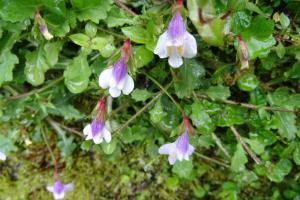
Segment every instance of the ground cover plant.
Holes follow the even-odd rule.
[[[299,173],[300,157],[300,128],[299,123],[300,91],[300,2],[296,0],[186,0],[9,0],[0,0],[0,199],[8,200],[51,199],[160,199],[164,200],[201,199],[255,199],[300,199]]]

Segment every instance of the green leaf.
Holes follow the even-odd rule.
[[[228,87],[221,85],[217,85],[219,86],[211,86],[207,89],[204,91],[203,92],[212,99],[215,100],[225,100],[229,97],[231,96],[230,91]]]
[[[216,119],[214,119],[217,126],[223,126],[221,127],[227,126],[231,126],[237,124],[241,124],[245,123],[249,116],[247,110],[238,106],[225,106],[218,114],[213,117]]]
[[[270,180],[275,182],[279,182],[283,181],[284,177],[290,172],[292,168],[292,164],[290,160],[286,159],[282,159],[274,166],[272,166],[271,170],[267,175]]]
[[[287,28],[290,24],[290,21],[288,17],[283,13],[281,13],[279,18],[280,22],[280,24],[281,24],[283,28]]]
[[[199,131],[206,133],[211,133],[214,129],[214,125],[210,117],[204,109],[203,105],[199,102],[195,102],[197,103],[193,103],[191,107],[192,111],[192,113],[190,117],[193,123],[193,125],[195,125]]]
[[[171,189],[176,189],[178,187],[179,183],[179,179],[176,177],[168,177],[166,180],[166,186]]]
[[[251,92],[249,91],[253,91],[256,87],[257,88],[259,84],[259,82],[254,74],[246,74],[242,76],[238,79],[238,85],[241,90]]]
[[[19,63],[19,61],[18,57],[7,50],[5,50],[1,53],[0,58],[0,87],[4,82],[8,81],[12,81],[13,79],[13,71],[15,64]]]
[[[126,13],[122,10],[117,7],[114,6],[109,12],[108,15],[107,20],[106,18],[107,25],[109,28],[113,27],[117,27],[122,26],[126,24],[130,25],[134,24],[134,19],[132,19],[132,17],[126,15]]]
[[[125,27],[121,29],[124,34],[128,37],[134,42],[144,44],[149,43],[147,42],[151,41],[151,37],[148,31],[142,27],[137,25],[135,26],[133,26]]]
[[[268,38],[262,39],[258,39],[254,37],[250,36],[251,37],[244,38],[245,43],[249,52],[249,56],[250,60],[252,60],[258,57],[264,57],[268,55],[271,49],[276,43],[276,41],[272,35],[271,34]]]
[[[70,39],[76,44],[80,46],[88,48],[90,45],[90,39],[87,35],[80,33],[76,34],[74,34],[69,36]]]
[[[98,24],[100,19],[106,19],[107,17],[107,13],[111,8],[111,4],[114,2],[111,0],[87,0],[89,1],[81,0],[71,0],[71,2],[73,6],[75,9],[74,10],[76,11],[77,17],[80,21],[84,21],[89,20],[93,21],[93,22]]]
[[[62,105],[56,106],[56,110],[58,111],[60,116],[61,116],[66,120],[78,120],[84,118],[84,115],[71,104],[66,104],[68,105]]]
[[[26,78],[27,81],[34,86],[36,86],[41,85],[44,81],[45,79],[44,74],[50,67],[44,55],[44,53],[42,47],[38,47],[40,48],[35,51],[26,53],[26,65],[24,71]]]
[[[298,143],[293,153],[293,158],[294,162],[298,165],[300,165],[300,148],[299,143]]]
[[[205,75],[205,70],[202,64],[197,63],[194,59],[189,59],[184,61],[184,66],[180,67],[180,69],[175,78],[174,83],[176,95],[180,98],[182,98],[190,96],[194,89],[198,87],[201,83],[202,82],[201,78]]]
[[[127,144],[130,143],[132,143],[136,141],[140,141],[144,139],[147,133],[147,131],[148,129],[144,127],[137,125],[135,125],[131,127],[126,128],[123,132],[122,130],[122,135],[120,137],[123,142]]]
[[[238,143],[237,146],[237,148],[232,158],[231,163],[231,170],[235,172],[239,172],[244,170],[245,168],[245,164],[246,164],[248,160],[246,155],[245,154],[244,150],[241,144]]]
[[[62,140],[57,143],[57,145],[61,152],[60,152],[62,157],[65,158],[71,156],[76,147],[76,144],[73,142],[74,138],[72,137],[64,137],[66,138]]]
[[[150,111],[150,117],[151,121],[155,122],[153,123],[158,123],[168,114],[164,112],[161,101],[159,100],[158,100],[155,105],[154,108],[153,107]]]
[[[282,112],[276,112],[273,116],[271,121],[270,123],[272,124],[272,128],[277,129],[278,129],[279,134],[283,137],[291,140],[295,138],[295,135],[297,131],[297,129],[295,125],[296,121],[295,120],[296,117],[294,113]]]
[[[250,146],[251,148],[254,152],[255,153],[260,155],[261,154],[264,152],[265,144],[260,141],[261,140],[255,139],[244,139]]]
[[[139,47],[135,47],[133,52],[136,65],[137,68],[140,68],[146,65],[154,59],[154,56],[152,52],[145,48],[147,47],[143,46],[137,46]]]
[[[48,63],[51,67],[55,65],[58,62],[59,54],[62,48],[63,44],[62,42],[54,42],[50,43],[47,43],[44,47],[44,53],[45,51],[44,55]]]
[[[89,81],[89,76],[91,75],[91,71],[89,67],[88,63],[86,59],[86,56],[82,55],[79,55],[79,56],[73,59],[64,72],[65,84],[69,90],[73,93],[80,93],[86,89],[88,85]]]
[[[115,150],[117,146],[117,142],[114,138],[110,143],[106,143],[106,142],[101,143],[101,146],[104,153],[108,155],[112,154]]]
[[[148,91],[149,90],[143,89],[144,90],[139,89],[135,89],[132,93],[131,95],[133,99],[137,102],[141,101],[142,102],[143,102],[149,98],[153,96],[153,93]]]
[[[97,26],[96,24],[92,22],[88,22],[85,26],[85,32],[88,36],[89,37],[95,37],[97,32]]]
[[[176,161],[176,162],[173,167],[172,170],[172,172],[176,174],[181,178],[185,178],[187,179],[191,177],[193,169],[193,164],[191,160],[188,161],[184,160],[182,161]]]
[[[239,12],[234,12],[232,15],[231,28],[233,33],[234,32],[235,34],[239,34],[245,30],[250,26],[251,22],[251,16],[245,12],[243,11],[237,11]]]
[[[276,48],[276,53],[279,58],[283,58],[286,52],[285,48],[281,42],[280,41]]]
[[[4,135],[0,135],[0,151],[5,153],[5,154],[16,151],[17,149],[17,148],[14,144],[13,138],[5,137]]]
[[[22,21],[28,18],[33,17],[34,13],[34,12],[38,6],[39,2],[39,0],[8,0],[1,2],[0,6],[1,4],[2,8],[0,10],[0,15],[3,20],[14,22]]]

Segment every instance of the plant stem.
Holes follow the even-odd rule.
[[[215,102],[220,102],[226,104],[233,105],[237,105],[242,107],[256,110],[261,108],[266,110],[282,112],[296,112],[296,111],[288,109],[282,108],[276,108],[268,106],[259,106],[252,104],[237,102],[230,100],[219,100]],[[209,97],[205,95],[201,94],[197,94],[196,92],[193,92],[194,96],[196,96],[196,97],[209,100],[214,101]]]
[[[212,162],[216,164],[218,164],[224,167],[229,168],[230,168],[230,166],[220,161],[206,156],[197,152],[195,152],[196,155],[205,160]]]
[[[146,77],[148,78],[160,88],[171,100],[175,105],[179,111],[183,114],[185,113],[183,109],[176,101],[166,89],[157,81],[152,77],[149,75],[145,73]]]
[[[257,164],[261,164],[261,161],[252,151],[244,141],[234,126],[230,126],[231,131],[232,131],[236,138],[238,142],[242,145],[245,150],[249,155],[256,163]]]
[[[60,77],[54,80],[50,83],[49,84],[42,87],[41,88],[32,90],[29,92],[17,95],[15,95],[9,98],[9,99],[14,100],[30,96],[34,94],[42,92],[48,89],[62,81],[64,79],[63,75],[62,77]]]

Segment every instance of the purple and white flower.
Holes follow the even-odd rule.
[[[39,28],[40,31],[46,40],[51,40],[53,37],[53,35],[49,32],[47,27],[45,23],[44,25],[40,25]]]
[[[173,165],[177,160],[182,161],[183,159],[185,160],[189,160],[189,156],[194,152],[195,148],[191,145],[189,143],[188,138],[188,134],[187,129],[185,129],[182,135],[179,136],[175,142],[162,145],[159,149],[159,154],[169,155],[168,160],[170,165]]]
[[[157,54],[160,58],[168,58],[168,62],[171,67],[176,68],[180,67],[183,63],[182,57],[186,58],[190,58],[194,57],[197,53],[197,46],[195,38],[191,34],[187,32],[185,25],[181,16],[180,12],[177,10],[169,24],[168,28],[159,38],[156,46],[153,53]]]
[[[4,160],[6,160],[6,156],[5,153],[0,151],[0,160],[6,161]]]
[[[73,185],[72,183],[64,185],[58,178],[57,181],[53,184],[55,185],[49,186],[47,186],[47,190],[52,193],[53,193],[53,196],[55,200],[60,200],[64,198],[65,194],[65,192],[68,192],[73,190]]]
[[[127,69],[127,64],[124,58],[122,56],[113,66],[106,69],[100,74],[99,79],[99,86],[104,89],[105,89],[109,88],[109,92],[111,96],[115,98],[116,97],[120,96],[121,92],[121,90],[123,94],[127,95],[131,93],[134,87],[134,82],[131,76],[128,74]]]
[[[106,127],[105,122],[100,120],[97,120],[97,118],[93,120],[91,124],[86,125],[83,131],[84,135],[86,136],[86,140],[93,140],[95,144],[99,144],[103,142],[103,138],[108,144],[111,140],[111,134]]]

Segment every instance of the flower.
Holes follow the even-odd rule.
[[[134,87],[134,82],[132,78],[128,73],[127,67],[127,63],[129,59],[130,53],[130,40],[126,40],[123,48],[121,57],[120,57],[114,65],[102,71],[102,72],[99,77],[99,86],[104,89],[109,88],[109,92],[111,96],[115,98],[116,97],[120,96],[121,92],[121,90],[123,94],[127,95],[132,92],[132,91]]]
[[[64,185],[62,183],[58,178],[57,181],[53,184],[55,185],[49,186],[47,186],[47,190],[52,193],[53,193],[53,196],[55,200],[59,200],[64,198],[65,192],[68,192],[73,190],[73,185],[72,183]]]
[[[188,132],[186,127],[182,135],[179,136],[175,142],[162,145],[159,149],[159,154],[162,154],[169,155],[168,160],[170,165],[173,165],[177,160],[181,161],[184,160],[182,159],[189,160],[189,156],[194,152],[195,148],[191,145],[189,144],[188,139]]]
[[[39,12],[38,9],[35,13],[35,20],[39,27],[39,29],[42,34],[46,40],[51,40],[53,37],[54,36],[50,33],[49,32],[46,24]]]
[[[108,143],[111,141],[111,134],[106,127],[105,122],[105,111],[106,101],[106,97],[103,97],[99,102],[98,110],[96,118],[91,122],[91,124],[86,125],[83,131],[84,135],[86,136],[86,140],[93,140],[95,144],[99,144],[102,143],[103,139]]]
[[[187,32],[182,18],[180,12],[177,10],[169,24],[168,28],[159,38],[156,46],[153,53],[157,54],[160,58],[165,58],[169,57],[168,62],[171,67],[176,68],[180,67],[183,63],[182,57],[186,58],[190,58],[194,57],[197,53],[197,46],[195,38],[191,34]]]
[[[6,161],[4,160],[6,160],[6,156],[5,153],[4,153],[0,151],[0,160]]]
[[[54,37],[53,36],[51,33],[50,34],[47,27],[44,23],[44,25],[40,25],[39,28],[40,31],[46,40],[50,40]]]
[[[107,129],[104,122],[96,119],[94,119],[91,124],[86,125],[83,131],[83,132],[86,137],[87,135],[86,140],[93,140],[95,144],[99,144],[102,143],[103,139],[108,143],[111,141],[111,134]]]

